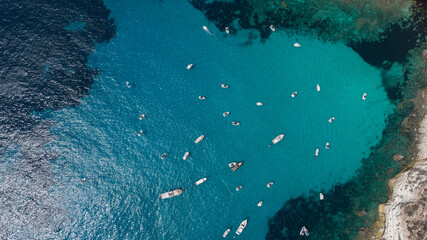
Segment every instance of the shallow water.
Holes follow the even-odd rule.
[[[327,44],[305,37],[298,37],[301,48],[293,48],[297,35],[291,38],[277,31],[264,45],[257,39],[248,43],[248,32],[242,31],[235,35],[227,36],[208,23],[202,14],[187,3],[148,1],[106,2],[117,25],[117,36],[106,44],[98,44],[89,60],[89,66],[99,68],[102,73],[94,82],[88,96],[83,98],[80,106],[57,111],[45,111],[37,116],[57,122],[52,129],[55,139],[47,148],[57,150],[62,156],[53,163],[59,186],[52,188],[53,195],[64,199],[59,206],[65,210],[66,219],[61,225],[60,236],[72,238],[81,237],[131,239],[210,239],[221,235],[226,228],[232,227],[231,235],[245,218],[249,218],[248,226],[242,235],[246,239],[261,239],[267,234],[267,221],[288,199],[310,191],[323,191],[350,178],[361,164],[360,160],[369,154],[369,149],[377,143],[385,124],[386,117],[393,109],[381,84],[380,71],[367,64],[349,48],[341,44]],[[181,196],[165,200],[157,199],[160,193],[179,187],[186,188]],[[244,161],[243,166],[233,174],[226,165],[233,161]],[[270,148],[271,140],[280,133],[286,133],[284,140]],[[193,182],[205,176],[209,179],[199,187]],[[194,140],[203,133],[207,136],[200,144],[194,144]],[[202,25],[207,25],[215,37],[203,32]],[[192,153],[185,162],[181,157],[187,150]],[[221,89],[220,83],[230,84],[230,89]],[[265,185],[272,180],[276,183],[268,190]],[[323,149],[327,140],[332,144],[329,150]],[[244,187],[239,193],[233,189],[240,184]],[[255,206],[261,199],[265,203],[260,209]],[[207,101],[198,100],[199,95],[207,95]],[[170,153],[164,160],[159,159],[163,152]],[[186,65],[194,62],[194,68],[188,71]],[[319,157],[314,157],[315,148],[320,148]],[[365,102],[361,98],[365,91],[369,95]],[[226,119],[221,114],[226,111],[232,112]],[[257,107],[256,101],[263,101],[265,106]],[[137,116],[146,113],[146,118],[140,121]],[[231,125],[232,120],[242,124],[237,127]],[[327,121],[333,115],[336,119],[332,124]],[[294,99],[289,95],[298,90],[298,94]],[[316,84],[320,84],[322,91],[316,92]],[[136,136],[139,130],[145,131],[141,137]],[[126,80],[132,84],[131,88],[126,87]]]

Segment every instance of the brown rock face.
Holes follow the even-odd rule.
[[[395,161],[399,161],[403,159],[404,157],[401,155],[397,153],[395,153],[392,157],[393,160]]]

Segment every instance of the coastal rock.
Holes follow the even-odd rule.
[[[399,161],[403,159],[404,157],[401,155],[397,153],[395,153],[392,157],[393,160],[395,161]]]

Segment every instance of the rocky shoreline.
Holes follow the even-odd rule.
[[[412,152],[411,163],[387,183],[390,192],[388,202],[379,205],[378,210],[378,219],[372,226],[372,235],[368,238],[373,239],[382,239],[391,240],[412,239],[416,240],[423,239],[427,239],[427,227],[425,224],[427,221],[427,88],[419,90],[416,98],[411,100],[415,105],[414,109],[411,115],[402,122],[402,128],[413,128],[416,143],[416,147]],[[399,156],[394,156],[394,160],[398,161],[401,160]]]

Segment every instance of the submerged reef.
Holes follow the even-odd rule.
[[[398,0],[394,1],[380,0],[247,0],[222,1],[191,0],[192,5],[201,11],[222,31],[228,26],[232,33],[243,29],[252,30],[251,38],[257,30],[264,42],[273,33],[268,26],[273,25],[279,31],[285,32],[290,36],[296,35],[310,36],[323,41],[344,43],[355,51],[368,63],[380,69],[384,86],[389,98],[397,104],[397,108],[388,118],[388,123],[378,144],[372,148],[369,157],[362,160],[362,166],[350,180],[324,191],[325,200],[320,202],[318,193],[312,193],[288,200],[284,205],[268,222],[269,230],[265,239],[301,239],[299,233],[302,226],[306,226],[310,232],[310,238],[319,239],[370,239],[381,234],[385,224],[378,224],[378,206],[386,202],[389,191],[386,183],[404,168],[413,162],[416,149],[417,125],[425,115],[419,113],[420,105],[413,100],[419,89],[427,87],[426,79],[427,33],[427,15],[425,5],[411,0]]]
[[[55,1],[43,0],[38,1],[24,0],[2,0],[0,11],[0,69],[0,173],[1,177],[0,182],[0,239],[53,239],[61,227],[55,224],[63,221],[65,210],[57,207],[61,200],[51,197],[51,186],[55,184],[55,179],[49,162],[57,158],[59,154],[54,151],[46,151],[43,146],[52,140],[53,136],[49,133],[50,122],[41,120],[33,116],[33,112],[48,109],[58,109],[77,106],[81,97],[87,95],[94,78],[97,74],[97,70],[88,68],[87,63],[88,55],[93,52],[95,42],[105,42],[115,36],[114,21],[109,18],[109,11],[100,0],[59,0]],[[74,22],[84,22],[80,29],[67,30],[67,26]]]

